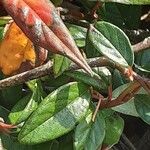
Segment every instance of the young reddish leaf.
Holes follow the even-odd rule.
[[[49,50],[53,52],[54,53],[56,53],[67,56],[81,67],[87,72],[92,75],[93,73],[91,69],[81,54],[77,47],[68,30],[65,26],[57,13],[57,12],[53,4],[48,0],[36,1],[38,0],[4,0],[2,1],[4,5],[4,6],[8,12],[13,18],[18,25],[23,31],[30,39],[33,43],[39,46]]]

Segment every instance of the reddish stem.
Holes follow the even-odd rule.
[[[128,101],[140,90],[141,86],[138,82],[132,82],[129,87],[124,90],[115,100],[109,101],[102,101],[101,104],[100,108],[108,108],[120,105]]]
[[[112,83],[108,88],[108,101],[111,101],[112,99]]]
[[[16,126],[9,124],[5,124],[7,123],[0,122],[0,132],[7,133],[11,133],[10,129],[16,128]]]

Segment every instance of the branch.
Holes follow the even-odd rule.
[[[132,46],[133,49],[135,53],[139,52],[146,49],[150,48],[150,37],[146,38],[143,40],[143,41],[136,44]]]
[[[41,66],[25,72],[15,75],[11,77],[5,78],[7,79],[0,80],[0,90],[4,89],[8,87],[18,85],[26,82],[33,79],[39,78],[45,76],[49,74],[53,74],[53,63],[50,61],[45,64]],[[118,69],[121,73],[123,75],[127,77],[128,78],[130,78],[130,75],[125,71],[130,71],[130,67],[129,69],[125,68],[122,67],[117,64],[116,64],[112,61],[104,57],[100,57],[96,58],[92,58],[87,60],[88,63],[91,68],[94,67],[98,67],[107,66],[109,67]],[[145,79],[139,76],[135,75],[134,76],[134,77],[138,77],[137,82],[140,78],[140,83],[142,79],[143,80],[149,89],[150,87],[150,83],[149,79]],[[81,69],[80,67],[75,64],[71,64],[71,65],[68,70],[74,70]]]
[[[111,101],[102,101],[101,104],[100,108],[109,108],[117,106],[122,104],[128,101],[139,91],[141,87],[140,83],[139,83],[135,81],[136,82],[131,82],[131,83],[128,88],[127,88],[115,99]]]
[[[11,77],[5,78],[7,79],[0,80],[0,90],[4,89],[4,88],[12,86],[21,84],[33,79],[34,79],[50,74],[52,71],[52,64],[50,61],[44,65],[41,66],[31,70],[24,72],[20,74],[15,75]]]
[[[28,71],[24,72],[20,74],[15,75],[11,77],[5,78],[7,79],[0,80],[0,90],[1,90],[8,87],[21,84],[33,79],[39,78],[47,75],[51,73],[53,73],[53,63],[50,61],[45,64],[41,66]],[[99,58],[94,58],[87,60],[90,67],[94,67],[109,66],[112,68],[116,68],[121,72],[122,72],[123,75],[124,73],[124,69],[121,67],[117,65],[112,61],[104,57],[97,57]],[[76,70],[81,68],[75,64],[72,64],[69,68],[68,70]]]

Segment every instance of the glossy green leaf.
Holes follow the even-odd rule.
[[[139,94],[135,96],[135,106],[138,113],[141,119],[147,123],[150,124],[150,95]]]
[[[103,12],[101,14],[103,19],[106,21],[118,26],[118,27],[128,29],[134,29],[139,28],[140,23],[141,11],[141,6],[137,5],[124,5],[116,3],[105,3],[102,8],[103,9],[99,9]],[[134,20],[134,21],[131,20],[135,19]]]
[[[8,113],[9,115],[9,110],[8,110],[2,106],[0,106],[0,118],[1,118],[5,121],[7,121]]]
[[[44,92],[42,84],[40,79],[33,79],[35,80],[31,80],[26,83],[30,90],[34,93],[38,90],[42,97],[45,97],[47,94]]]
[[[150,1],[148,0],[100,0],[98,1],[104,2],[115,2],[125,4],[132,4],[143,5],[150,4]],[[92,1],[96,1],[98,0],[90,0]]]
[[[68,84],[67,84],[59,88],[53,92],[44,99],[36,110],[30,117],[26,122],[21,131],[19,135],[19,140],[21,143],[34,144],[54,139],[63,135],[67,133],[72,130],[79,121],[83,118],[86,113],[89,106],[90,96],[91,98],[90,92],[87,86],[81,83],[73,82]]]
[[[145,72],[149,73],[150,71],[150,49],[146,49],[145,51],[140,52],[137,54],[136,55],[135,59],[136,57],[135,61],[136,67],[137,68],[142,71]]]
[[[112,81],[111,82],[112,78],[111,73],[108,68],[107,70],[107,68],[108,67],[95,67],[94,66],[93,71],[96,73],[102,78],[103,82],[104,82],[108,85],[110,85]]]
[[[98,52],[98,51],[93,45],[91,41],[91,39],[90,41],[88,34],[89,36],[89,31],[86,39],[86,42],[85,51],[87,58],[91,58],[98,57],[102,56],[102,54]]]
[[[87,32],[87,29],[82,27],[71,24],[67,24],[67,26],[76,43],[78,47],[84,47],[85,45],[86,36]]]
[[[61,55],[55,54],[54,57],[54,61],[53,70],[56,77],[61,75],[65,70],[67,70],[71,63],[71,60],[66,57]]]
[[[103,33],[103,36],[107,38],[108,42],[109,40],[110,42],[121,55],[126,61],[128,64],[128,65],[132,66],[134,61],[134,54],[132,50],[130,42],[128,38],[122,30],[116,26],[106,22],[99,22],[95,24],[96,29],[98,29],[98,30],[102,35]]]
[[[55,149],[51,149],[53,142],[49,142],[41,144],[33,145],[34,146],[24,145],[20,144],[16,139],[8,135],[2,134],[0,134],[0,150],[43,150],[41,149],[46,150],[53,150]]]
[[[131,44],[130,44],[129,40],[123,31],[117,27],[109,23],[102,21],[101,22],[97,22],[95,25],[95,29],[92,25],[89,31],[89,38],[93,45],[100,53],[117,63],[125,67],[132,66],[133,64],[134,59],[133,52],[131,48]]]
[[[39,102],[40,103],[42,99],[42,92],[40,84],[39,85],[36,81],[34,84],[34,87],[32,83],[34,82],[32,81],[31,81],[27,84],[29,85],[30,83],[30,88],[32,84],[32,94],[29,94],[23,98],[19,101],[18,102],[12,109],[10,114],[9,115],[9,119],[12,124],[18,124],[26,120],[30,115],[38,106]]]
[[[139,66],[135,64],[134,63],[135,68],[139,70],[137,71],[141,71],[141,72],[149,74],[150,72],[150,67],[149,69],[145,69],[140,66]],[[150,65],[146,64],[149,66],[150,66]]]
[[[105,120],[105,126],[106,124],[105,131],[105,137],[103,143],[103,144],[109,146],[107,147],[112,147],[114,145],[119,142],[120,137],[123,131],[124,125],[124,120],[118,115],[114,113],[112,113],[112,114],[106,117]],[[107,113],[106,111],[105,113]]]
[[[49,76],[45,77],[44,81],[43,82],[46,88],[49,92],[49,93],[55,90],[59,87],[63,85],[68,83],[70,80],[71,79],[67,76],[63,74],[57,77],[57,79],[53,76],[55,75],[50,74]]]
[[[124,78],[121,74],[117,69],[115,69],[112,74],[112,85],[113,89],[115,89],[124,84],[125,84],[124,79],[123,81]]]
[[[0,101],[5,107],[10,109],[11,108],[21,99],[23,94],[22,91],[22,85],[18,85],[20,86],[16,86],[5,88],[7,89],[2,90],[2,99],[0,99]]]
[[[112,109],[116,111],[124,114],[133,116],[138,117],[139,116],[136,110],[134,102],[134,98],[131,99],[131,100],[123,104],[112,108]],[[125,84],[119,87],[113,91],[113,98],[117,98],[129,85],[130,84]]]
[[[76,150],[94,150],[98,149],[101,145],[105,136],[105,122],[103,117],[101,113],[102,112],[98,112],[97,117],[96,115],[96,119],[93,123],[91,120],[92,118],[92,114],[93,114],[91,110],[89,110],[87,117],[81,122],[77,126],[75,132],[74,146]]]
[[[110,81],[108,81],[111,76],[111,74],[107,68],[103,67],[99,67],[97,68],[93,68],[93,72],[94,70],[98,75],[99,73],[99,78],[94,78],[90,76],[86,73],[83,72],[83,70],[77,71],[73,71],[71,72],[69,71],[65,73],[66,75],[73,78],[78,81],[80,81],[99,90],[106,90],[108,88],[109,82]]]

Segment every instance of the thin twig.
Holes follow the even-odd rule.
[[[148,93],[150,94],[150,83],[149,79],[142,78],[140,75],[136,74],[134,74],[134,79],[144,88],[147,92]]]
[[[150,37],[146,38],[143,40],[143,41],[136,44],[132,46],[133,49],[135,53],[139,52],[146,49],[150,48]]]
[[[140,83],[136,82],[131,82],[131,83],[128,88],[123,91],[116,99],[108,102],[109,101],[102,101],[101,104],[100,108],[109,108],[117,106],[122,104],[128,101],[139,91],[141,87]]]
[[[101,102],[104,98],[103,95],[102,95],[96,91],[95,91],[92,89],[91,93],[92,91],[92,98],[94,98],[98,100],[98,101],[94,114],[93,112],[92,121],[94,122],[97,114],[99,110]]]
[[[96,108],[92,117],[92,121],[94,122],[97,114],[99,110],[102,99],[100,97],[99,100],[97,104]]]
[[[8,87],[21,84],[33,79],[39,78],[47,75],[54,72],[52,66],[54,65],[50,61],[45,64],[41,66],[28,71],[24,72],[20,74],[15,75],[11,77],[5,78],[7,79],[0,80],[0,90]],[[109,66],[109,67],[118,69],[121,73],[121,74],[125,75],[125,69],[120,66],[116,64],[112,61],[104,57],[100,57],[96,58],[88,59],[87,61],[90,67],[96,67]],[[68,70],[76,70],[81,68],[75,64],[72,64],[69,68]],[[146,82],[148,80],[147,78]],[[128,77],[127,75],[126,77]]]
[[[20,74],[15,75],[11,77],[5,78],[7,79],[0,80],[0,90],[5,88],[8,87],[21,84],[33,79],[34,79],[50,74],[52,71],[52,64],[50,61],[44,65],[41,66],[31,70],[24,72]]]
[[[0,80],[0,90],[4,89],[8,87],[18,85],[26,82],[30,80],[42,77],[47,75],[53,72],[53,68],[52,65],[53,67],[52,61],[51,63],[50,61],[45,64],[41,66],[28,71],[24,72],[20,74],[15,75],[11,77],[5,78],[7,79]],[[89,60],[89,64],[91,67],[100,66],[107,66],[109,65],[114,66],[107,60],[109,59],[103,58],[96,58],[98,59],[93,59]],[[70,66],[69,70],[76,70],[81,68],[75,64],[74,64]]]

